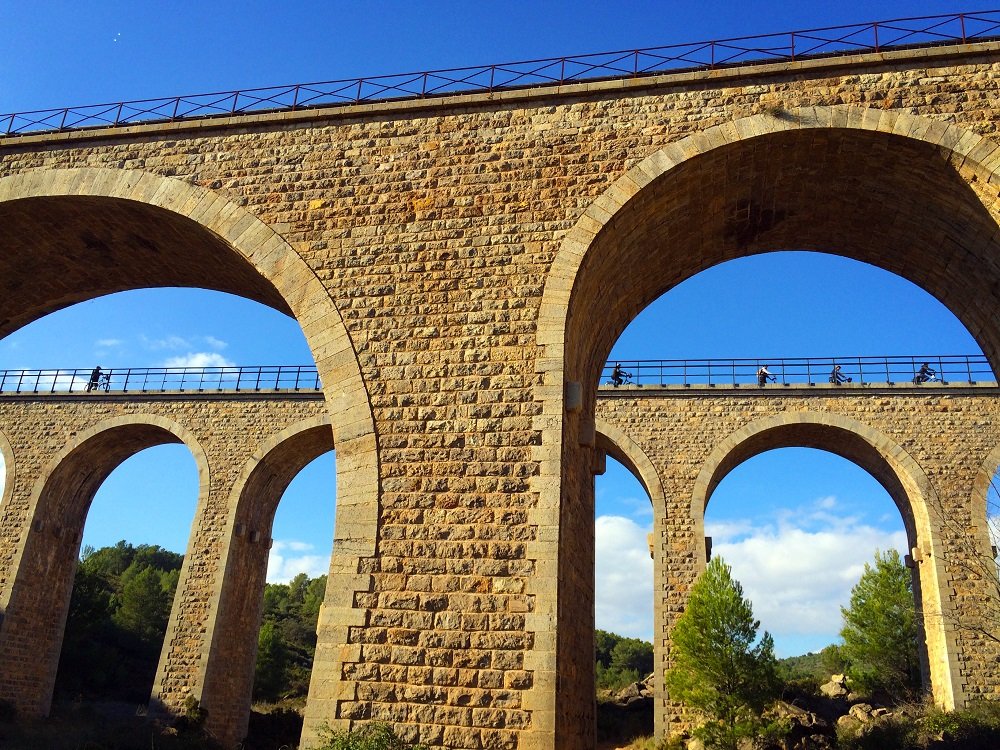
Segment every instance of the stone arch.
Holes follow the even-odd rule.
[[[596,419],[597,447],[613,457],[628,469],[644,487],[657,513],[665,513],[665,494],[658,474],[654,465],[638,444],[618,427],[602,419]]]
[[[661,147],[621,175],[583,212],[564,236],[546,279],[536,327],[536,400],[541,406],[533,423],[540,436],[540,471],[534,482],[540,499],[531,522],[558,530],[553,539],[581,539],[587,508],[593,501],[589,470],[597,380],[605,357],[626,325],[656,297],[695,273],[726,260],[755,253],[792,248],[835,253],[880,266],[921,286],[949,308],[978,340],[995,371],[1000,363],[1000,271],[993,259],[1000,254],[997,195],[985,187],[1000,180],[998,143],[956,125],[899,111],[833,106],[779,109],[716,126]],[[584,630],[579,622],[590,594],[589,574],[579,563],[585,553],[575,547],[542,540],[530,552],[542,559],[556,559],[552,581],[532,580],[539,629],[535,642],[552,645],[531,653],[531,667],[542,673],[585,673]],[[559,697],[578,708],[556,708],[556,689],[537,701],[551,717],[556,742],[576,724],[588,724],[589,684]]]
[[[134,414],[106,419],[77,435],[44,467],[31,492],[28,530],[21,536],[15,555],[14,573],[0,598],[0,608],[6,612],[0,637],[0,658],[10,685],[17,684],[18,709],[27,715],[47,715],[50,706],[84,522],[95,493],[111,472],[127,458],[147,448],[163,444],[182,443],[190,449],[199,473],[199,509],[207,500],[211,480],[207,455],[192,433],[172,420],[154,414]],[[15,657],[24,644],[30,641],[34,658],[27,664]],[[188,554],[180,573],[179,592],[190,573]],[[165,642],[169,642],[178,603],[175,599]]]
[[[925,662],[935,703],[950,709],[964,702],[963,680],[951,659],[956,646],[949,630],[954,618],[945,583],[948,579],[942,561],[942,549],[938,525],[933,521],[941,502],[922,469],[902,447],[877,430],[843,415],[818,412],[786,412],[752,422],[733,433],[719,444],[706,461],[695,483],[691,499],[691,515],[695,538],[704,538],[704,512],[714,490],[729,472],[744,461],[769,450],[785,447],[815,448],[836,454],[864,469],[880,483],[899,508],[916,564],[915,590],[921,610],[926,644]],[[706,558],[704,548],[695,546],[698,571],[704,569]]]
[[[38,226],[30,202],[41,201],[47,210],[46,225],[59,220],[52,212],[66,213],[66,221],[72,221],[78,210],[100,204],[110,222],[133,215],[153,223],[176,244],[164,244],[170,250],[193,239],[212,248],[212,258],[234,252],[249,268],[221,274],[212,288],[247,296],[291,315],[299,322],[319,370],[335,435],[345,457],[338,464],[338,484],[359,510],[353,541],[373,553],[375,546],[377,486],[369,466],[376,460],[374,423],[367,391],[350,336],[334,303],[317,275],[280,234],[248,211],[220,194],[180,180],[140,171],[88,167],[84,168],[34,170],[0,178],[0,219],[11,238],[30,226],[33,242],[52,233]],[[105,280],[106,269],[99,268],[93,273],[99,278],[85,277],[85,291],[68,290],[45,305],[23,303],[9,298],[0,303],[0,336],[46,313],[84,299],[125,289],[120,279]],[[139,247],[137,265],[149,266],[148,256],[164,253],[148,236],[125,235],[103,226],[104,235],[80,239],[86,248],[120,253],[123,246]],[[210,266],[196,268],[202,276],[174,268],[166,285],[197,286],[212,278]],[[148,274],[166,272],[157,265],[134,286],[162,284]],[[59,208],[59,199],[75,199],[81,202]],[[24,310],[15,316],[10,310]]]
[[[259,447],[245,464],[233,488],[228,505],[230,512],[226,522],[221,564],[225,574],[216,580],[212,597],[217,602],[201,658],[202,704],[229,735],[220,739],[228,746],[237,744],[245,737],[250,713],[257,643],[273,521],[279,501],[292,480],[310,461],[335,448],[329,416],[322,416],[301,421],[274,435]]]
[[[354,599],[349,593],[368,584],[358,573],[358,559],[376,554],[379,484],[377,441],[370,401],[350,335],[334,302],[316,274],[279,233],[223,194],[184,181],[137,170],[86,167],[32,170],[0,178],[0,219],[7,244],[31,242],[22,252],[4,252],[0,267],[10,291],[0,303],[0,336],[44,314],[84,299],[142,286],[201,286],[211,279],[215,289],[249,297],[294,316],[300,324],[318,368],[339,454],[336,468],[338,516],[349,518],[336,526],[349,535],[336,541],[327,595],[328,603]],[[323,672],[337,675],[348,626],[364,624],[349,606],[336,608],[338,616],[323,623],[316,663]],[[329,680],[308,700],[306,721],[322,722],[334,714],[339,689]],[[41,273],[55,285],[71,282],[40,302],[27,282]],[[63,232],[73,226],[72,242],[53,242],[54,232]],[[24,518],[5,518],[4,523],[23,530]],[[183,258],[167,268],[168,259]]]
[[[968,182],[985,184],[1000,179],[1000,144],[957,125],[893,110],[877,110],[845,105],[841,106],[792,108],[772,114],[754,115],[699,132],[658,149],[619,177],[589,206],[564,237],[546,280],[536,338],[540,350],[539,372],[551,372],[545,367],[565,364],[569,317],[585,261],[594,254],[599,237],[611,230],[621,231],[626,212],[647,201],[646,191],[686,166],[733,146],[754,146],[775,135],[802,133],[808,135],[857,132],[881,136],[880,146],[884,148],[886,139],[901,143],[908,141],[923,145],[923,156],[936,156],[940,165],[963,175]],[[1000,358],[1000,332],[984,339],[990,324],[987,312],[951,296],[950,304],[929,282],[878,262],[874,263],[910,279],[944,302],[982,343],[995,369]],[[782,223],[779,217],[751,205],[745,208],[750,225],[731,228],[738,242],[754,231],[761,242],[743,243],[739,255],[762,251],[769,223]],[[994,242],[997,197],[984,191],[977,197],[988,204],[993,212],[991,230],[983,240]],[[645,299],[628,300],[628,309],[637,313],[652,300]],[[730,259],[720,256],[703,267]],[[564,376],[572,381],[577,373],[569,370]]]

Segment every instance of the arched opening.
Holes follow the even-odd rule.
[[[712,556],[723,556],[754,606],[754,615],[774,638],[777,657],[782,658],[817,653],[840,640],[841,607],[848,605],[851,588],[857,583],[865,564],[873,561],[875,552],[896,549],[903,558],[911,549],[899,511],[884,488],[860,467],[824,450],[783,447],[759,454],[738,465],[721,481],[711,497],[705,513],[705,529]]]
[[[374,550],[376,494],[371,413],[351,344],[339,315],[316,276],[279,235],[255,217],[220,196],[186,182],[127,170],[78,169],[34,172],[0,180],[0,215],[10,231],[5,233],[4,276],[10,280],[10,296],[0,303],[0,329],[5,335],[54,310],[116,292],[149,287],[204,287],[258,301],[299,321],[327,394],[328,425],[350,424],[342,446],[355,448],[352,459],[337,464],[339,490],[350,494],[354,505],[351,554],[370,554]],[[216,562],[221,529],[193,535],[185,559],[198,573],[190,573],[188,584],[217,590],[219,601],[187,596],[170,617],[172,652],[164,653],[158,673],[158,702],[174,712],[191,696],[206,704],[226,701],[228,695],[211,693],[212,638],[222,639],[213,622],[223,601],[224,570]],[[39,639],[32,622],[36,618],[38,575],[25,556],[34,509],[29,477],[20,473],[0,513],[0,524],[9,537],[20,540],[16,553],[0,561],[0,590],[5,617],[0,635],[0,660],[12,664]],[[35,667],[25,664],[27,690],[14,690],[10,698],[26,716],[47,713],[52,676],[36,679]],[[221,710],[209,715],[216,735],[238,741]],[[199,500],[199,513],[224,522],[227,514],[211,506],[227,499],[212,496],[207,507]],[[343,580],[330,583],[331,596],[340,597],[353,583]],[[329,681],[320,686],[320,700],[337,686]],[[336,638],[341,635],[327,628],[322,637]],[[35,282],[43,276],[48,281],[41,292]]]
[[[701,271],[730,259],[789,248],[801,248],[840,255],[890,271],[926,289],[960,320],[996,368],[1000,341],[996,320],[996,221],[992,196],[980,190],[980,181],[990,174],[972,160],[947,160],[946,155],[954,141],[919,119],[899,114],[888,123],[847,107],[764,115],[689,138],[647,157],[597,200],[567,235],[547,285],[539,334],[541,394],[557,385],[564,390],[564,413],[547,412],[538,421],[544,443],[559,447],[559,490],[544,495],[540,511],[557,516],[562,540],[589,534],[579,523],[592,507],[591,480],[596,388],[605,359],[622,331],[649,302]],[[559,661],[583,662],[584,651],[573,647],[585,637],[575,618],[586,606],[589,582],[577,572],[584,555],[577,544],[560,544],[560,589],[555,604]],[[699,555],[701,532],[661,540],[679,566],[675,579],[681,591],[689,585],[694,569],[681,562],[687,555]],[[587,722],[584,704],[591,690],[561,688],[558,733],[574,734],[573,721]],[[946,707],[962,689],[946,669],[934,679],[949,682],[934,692]],[[684,495],[673,496],[668,487],[666,514],[686,515]],[[938,656],[958,646],[941,636]],[[941,589],[930,592],[940,611]]]
[[[204,452],[190,433],[178,424],[153,415],[137,415],[130,418],[103,421],[86,430],[47,462],[48,470],[43,472],[33,493],[30,529],[20,548],[16,574],[8,591],[4,636],[8,639],[30,626],[35,655],[32,669],[25,675],[11,668],[6,673],[14,680],[25,680],[23,692],[37,703],[28,705],[28,711],[47,712],[59,661],[59,655],[77,560],[80,550],[86,516],[97,489],[117,466],[128,458],[150,447],[174,443],[186,443],[194,455],[198,471],[199,495],[207,494],[207,462]]]
[[[307,695],[315,656],[317,625],[329,571],[330,549],[334,519],[334,491],[331,480],[334,474],[334,453],[330,451],[315,458],[296,474],[281,497],[273,521],[260,627],[258,635],[253,694],[254,709],[251,714],[248,737],[265,737],[288,744],[298,743],[301,728],[300,711]]]
[[[317,418],[289,427],[264,444],[254,455],[234,489],[221,563],[226,571],[222,581],[239,580],[241,585],[216,585],[219,602],[219,615],[209,636],[213,644],[205,669],[205,691],[214,698],[206,706],[209,711],[227,717],[227,722],[235,725],[235,737],[245,737],[254,682],[258,637],[261,625],[264,590],[272,547],[272,529],[278,505],[293,479],[314,460],[334,449],[332,431],[328,419]],[[332,512],[333,493],[329,493],[326,513]]]
[[[148,704],[177,587],[199,495],[198,468],[189,449],[182,444],[161,444],[136,452],[114,468],[97,489],[85,517],[53,693],[57,714],[61,703],[94,706],[110,716]]]

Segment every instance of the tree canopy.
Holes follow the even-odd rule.
[[[918,629],[910,573],[903,564],[896,549],[884,553],[876,552],[874,567],[867,563],[859,581],[852,590],[849,608],[842,608],[844,626],[840,633],[844,641],[841,653],[848,665],[847,674],[860,690],[871,691],[881,690],[898,699],[911,697],[920,690],[920,674],[918,644]]]
[[[707,746],[735,750],[742,739],[755,736],[765,729],[766,724],[760,717],[763,710],[776,697],[779,687],[772,638],[766,631],[758,641],[759,621],[754,619],[750,602],[744,598],[741,585],[731,577],[731,568],[717,556],[709,564],[692,588],[686,609],[678,619],[671,636],[673,666],[666,674],[666,682],[670,696],[686,704],[702,716],[705,722],[696,732]]]

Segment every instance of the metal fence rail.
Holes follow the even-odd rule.
[[[726,359],[656,360],[623,360],[608,362],[602,370],[600,385],[614,385],[613,371],[617,363],[623,372],[620,385],[654,386],[759,386],[759,369],[765,367],[774,380],[767,379],[767,384],[801,385],[830,384],[834,367],[838,365],[845,383],[874,384],[920,384],[926,382],[966,383],[995,382],[996,378],[986,358],[980,355],[936,355],[910,356],[863,357]],[[917,382],[917,377],[925,362],[931,370],[926,379]]]
[[[5,136],[148,123],[167,122],[216,116],[284,111],[513,89],[607,79],[639,77],[667,73],[761,63],[791,61],[860,52],[882,52],[892,49],[990,40],[1000,34],[1000,10],[916,17],[639,49],[469,67],[210,93],[51,109],[0,115],[0,134]]]
[[[253,367],[161,368],[118,368],[102,370],[95,378],[92,369],[0,370],[0,393],[27,393],[34,394],[91,392],[96,393],[207,392],[256,392],[319,391],[322,387],[315,366],[257,366]]]

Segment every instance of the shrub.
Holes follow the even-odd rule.
[[[424,746],[420,745],[411,746],[403,741],[388,724],[377,722],[371,722],[357,729],[336,731],[328,729],[324,732],[325,744],[317,750],[425,750]]]

